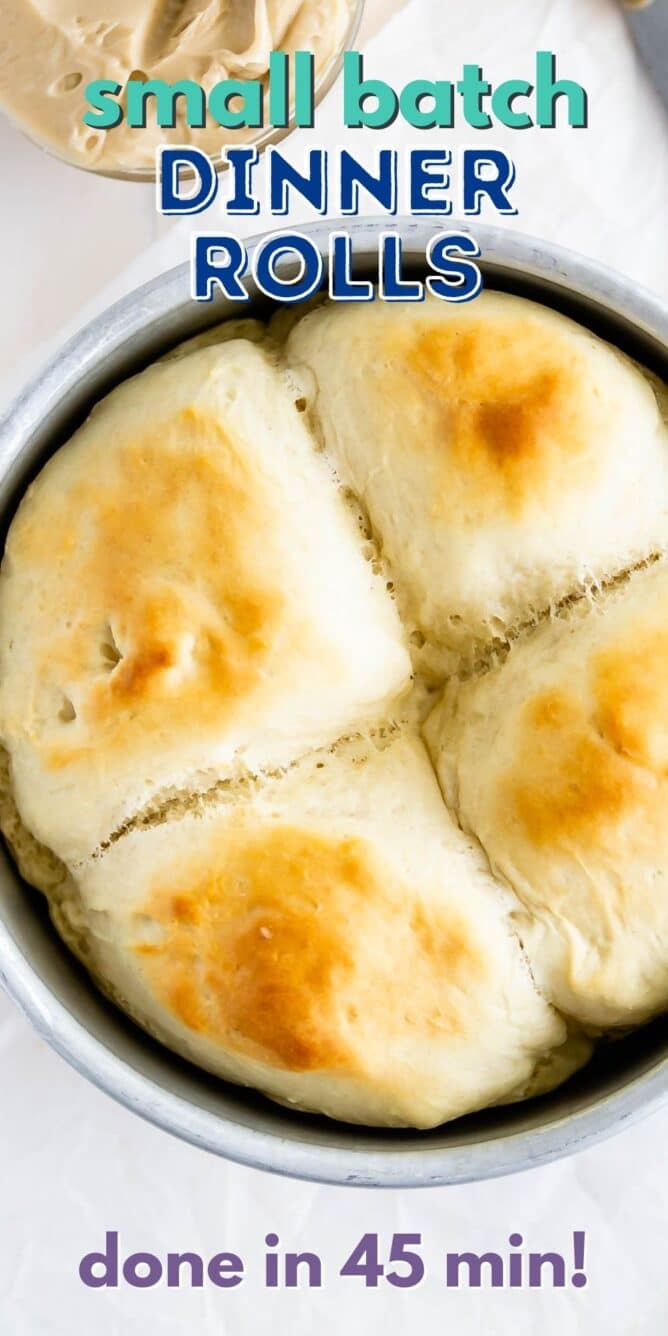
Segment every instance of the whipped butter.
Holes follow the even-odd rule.
[[[325,76],[346,40],[354,6],[353,0],[3,0],[0,34],[0,106],[41,144],[79,165],[101,171],[127,171],[153,169],[156,146],[162,143],[193,143],[217,158],[223,143],[262,138],[265,130],[225,130],[209,118],[206,128],[189,128],[180,109],[174,129],[159,128],[150,109],[146,129],[133,129],[124,122],[110,130],[92,129],[81,121],[87,106],[85,89],[92,80],[108,79],[124,86],[129,79],[154,78],[171,83],[185,78],[195,80],[207,91],[225,78],[266,80],[271,50],[313,52],[316,84]]]

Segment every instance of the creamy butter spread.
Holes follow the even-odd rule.
[[[70,160],[97,170],[152,168],[157,144],[192,142],[217,157],[223,142],[257,138],[265,132],[253,130],[224,131],[211,119],[204,129],[190,129],[181,110],[173,130],[158,127],[150,113],[146,129],[132,129],[123,122],[110,130],[91,129],[81,119],[87,108],[85,89],[92,80],[108,78],[124,86],[129,78],[154,78],[172,82],[189,77],[208,90],[224,78],[266,79],[271,50],[310,50],[315,56],[316,82],[325,74],[344,43],[351,19],[353,0],[2,0],[2,24],[0,30],[0,105],[38,141]]]

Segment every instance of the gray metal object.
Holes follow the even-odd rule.
[[[654,0],[654,3],[639,7],[629,4],[626,10],[626,18],[638,47],[646,64],[655,87],[668,110],[668,0]]]
[[[191,1143],[254,1167],[332,1183],[384,1186],[424,1186],[479,1179],[521,1170],[573,1152],[608,1135],[668,1100],[668,1025],[664,1019],[601,1049],[591,1065],[554,1094],[523,1104],[488,1111],[426,1133],[377,1131],[355,1128],[283,1109],[258,1095],[215,1080],[162,1049],[101,998],[52,930],[40,897],[21,882],[9,857],[0,849],[0,980],[43,1037],[79,1071],[135,1112]],[[4,532],[23,489],[44,459],[67,437],[102,393],[177,342],[230,315],[239,316],[239,303],[195,304],[190,298],[187,265],[163,275],[120,301],[69,342],[24,392],[0,424],[0,512]],[[573,315],[668,379],[668,310],[657,298],[589,260],[507,230],[474,225],[470,229],[482,245],[486,283],[531,296]],[[375,267],[379,234],[389,230],[387,220],[346,222],[354,236],[357,274],[370,276]],[[425,269],[425,246],[438,224],[397,220],[392,227],[403,236],[407,266],[416,276]],[[320,223],[306,231],[326,254],[331,224]],[[264,309],[249,282],[253,311]]]

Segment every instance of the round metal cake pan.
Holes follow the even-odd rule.
[[[574,1152],[620,1129],[668,1100],[668,1022],[665,1018],[612,1043],[601,1045],[591,1064],[556,1092],[522,1104],[485,1111],[425,1133],[363,1129],[286,1110],[255,1093],[216,1080],[161,1048],[101,997],[53,931],[41,897],[22,882],[4,849],[0,849],[0,981],[42,1036],[81,1073],[133,1111],[191,1143],[250,1166],[330,1183],[396,1187],[449,1184],[519,1171]],[[101,395],[176,343],[241,310],[238,302],[193,303],[188,266],[181,266],[128,295],[73,338],[24,391],[0,423],[0,512],[4,534],[24,488],[48,455],[66,439]],[[568,313],[668,380],[668,309],[656,297],[592,261],[509,230],[465,225],[481,243],[486,285],[525,294]],[[385,219],[341,224],[354,232],[356,274],[372,276],[377,266],[378,238],[389,227]],[[403,238],[407,269],[417,275],[425,269],[425,248],[438,223],[396,220],[392,226]],[[304,229],[326,254],[329,232],[340,223],[321,223]],[[247,281],[251,300],[242,314],[263,313],[267,307]]]

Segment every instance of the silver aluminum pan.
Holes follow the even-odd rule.
[[[193,1144],[254,1167],[331,1183],[399,1187],[456,1183],[519,1171],[576,1151],[624,1127],[668,1100],[668,1025],[664,1019],[603,1048],[589,1067],[554,1094],[527,1103],[488,1111],[424,1133],[365,1130],[285,1110],[254,1093],[219,1082],[162,1049],[101,998],[52,930],[40,896],[23,885],[7,855],[0,849],[0,981],[45,1039],[75,1068],[130,1109]],[[188,266],[181,266],[137,290],[98,317],[59,351],[0,421],[0,511],[4,533],[20,495],[40,464],[70,433],[101,394],[181,340],[230,315],[239,316],[239,303],[196,304],[190,299]],[[470,229],[482,244],[486,283],[534,297],[568,312],[668,378],[668,309],[653,295],[586,258],[508,230],[474,224]],[[353,231],[358,274],[374,274],[379,234],[389,227],[386,219],[341,223]],[[439,224],[395,219],[412,272],[425,271],[425,245]],[[331,223],[319,223],[306,231],[326,254]],[[249,279],[249,312],[264,309]]]

